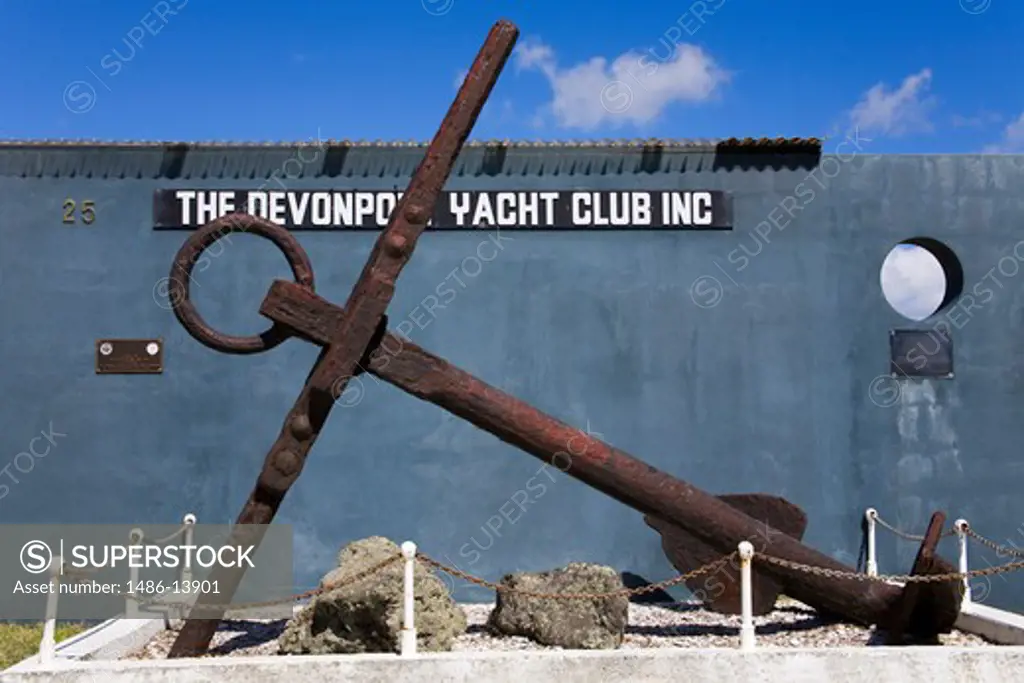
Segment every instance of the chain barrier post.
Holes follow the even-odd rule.
[[[140,612],[139,603],[135,593],[135,588],[138,584],[139,580],[139,569],[136,563],[129,562],[129,583],[126,595],[125,617],[129,619],[135,619],[140,618]],[[130,531],[129,540],[129,546],[139,546],[143,545],[144,533],[141,529],[136,527]]]
[[[402,544],[401,549],[404,560],[404,615],[400,646],[400,657],[410,657],[416,655],[417,647],[417,636],[414,621],[414,567],[417,548],[415,543],[407,541]]]
[[[184,526],[184,543],[185,547],[194,545],[194,526],[197,520],[196,516],[192,513],[188,513],[183,516],[182,522]],[[191,566],[191,555],[187,554],[181,569],[180,578],[182,585],[192,579]]]
[[[740,561],[741,583],[741,601],[742,623],[740,631],[740,649],[744,651],[752,651],[755,646],[755,633],[752,615],[753,605],[751,567],[754,550],[752,544],[747,541],[743,541],[738,546]]]
[[[964,575],[962,582],[963,593],[962,596],[962,605],[968,605],[972,602],[970,582],[970,578],[968,575],[968,539],[967,535],[968,523],[965,519],[961,518],[954,523],[954,528],[958,538],[958,544],[959,548],[958,557],[958,571]]]
[[[184,545],[189,546],[194,545],[194,526],[197,521],[196,515],[192,513],[187,513],[182,517],[183,531],[183,539]],[[191,563],[192,559],[191,554],[187,555],[180,571],[180,577],[179,592],[187,582],[193,579]],[[184,619],[187,615],[187,609],[182,607],[178,609],[177,617]],[[190,595],[197,595],[197,591],[191,591]]]
[[[878,516],[877,510],[873,508],[867,508],[865,512],[865,518],[867,526],[867,548],[866,571],[868,576],[874,577],[878,575],[878,570],[876,550],[876,523]]]
[[[44,624],[39,649],[39,661],[43,664],[53,662],[56,644],[55,636],[59,588],[63,563],[63,558],[58,554],[51,561],[49,569],[50,579],[50,588],[46,602]]]

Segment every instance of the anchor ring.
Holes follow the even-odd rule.
[[[297,284],[314,290],[314,278],[312,266],[308,255],[290,231],[267,220],[247,214],[237,213],[216,219],[190,235],[175,256],[168,282],[168,297],[175,316],[189,334],[200,343],[212,349],[228,354],[243,355],[259,353],[270,350],[293,335],[290,330],[276,322],[262,334],[242,336],[224,334],[210,327],[198,312],[190,296],[192,272],[200,256],[217,241],[233,232],[245,232],[269,240],[284,254]]]

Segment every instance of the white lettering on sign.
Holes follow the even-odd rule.
[[[555,208],[559,192],[504,192],[490,193],[452,192],[449,196],[449,210],[454,219],[455,227],[468,227],[494,225],[503,227],[524,226],[555,225]]]
[[[439,228],[484,228],[490,226],[532,229],[630,229],[663,228],[719,229],[732,227],[725,194],[717,191],[607,191],[583,190],[561,191],[463,191],[443,192],[427,225]],[[378,229],[386,226],[403,193],[398,191],[344,190],[267,191],[259,190],[159,190],[154,205],[155,221],[158,228],[194,228],[234,212],[245,212],[283,226],[300,229],[322,229],[343,228]]]
[[[181,190],[176,192],[176,197],[181,205],[182,217],[184,224],[204,224],[235,211],[235,191],[209,191]]]
[[[668,225],[711,225],[713,221],[712,210],[712,197],[710,192],[694,192],[692,193],[665,193],[662,198],[663,204],[662,215],[669,217]]]
[[[642,226],[651,226],[650,193],[644,192],[592,192],[588,193],[574,193],[572,204],[574,225],[591,225],[597,227],[625,227],[633,225]]]

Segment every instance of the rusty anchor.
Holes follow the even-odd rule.
[[[518,28],[502,20],[492,28],[459,92],[342,308],[315,295],[313,270],[308,256],[288,230],[252,216],[237,213],[214,221],[191,235],[176,255],[171,272],[169,297],[176,317],[191,336],[208,347],[231,355],[265,352],[293,337],[321,346],[322,351],[262,467],[253,490],[238,517],[229,543],[259,544],[265,525],[272,521],[290,487],[294,484],[333,404],[352,377],[366,371],[412,395],[440,407],[643,513],[648,524],[662,534],[663,548],[681,572],[734,551],[740,540],[751,540],[758,552],[826,570],[809,573],[777,564],[757,565],[755,589],[757,613],[770,611],[780,591],[819,610],[860,623],[926,635],[950,631],[960,606],[958,588],[945,584],[924,591],[828,574],[854,570],[800,543],[807,518],[799,508],[780,498],[758,494],[714,497],[578,430],[487,384],[412,343],[387,331],[386,310],[401,270],[408,261],[441,190],[470,131],[518,37]],[[262,334],[245,337],[225,335],[208,327],[191,302],[189,287],[193,266],[204,250],[229,233],[243,231],[268,239],[285,253],[296,282],[274,281],[259,311],[274,324]],[[224,611],[222,604],[232,599],[245,569],[216,568],[210,578],[219,582],[221,594],[198,598],[168,657],[198,656],[205,653]],[[738,603],[736,567],[720,576],[729,590],[703,599],[719,611],[735,611]],[[933,544],[919,564],[914,570],[934,571]],[[558,460],[568,443],[583,444],[567,463]]]
[[[283,498],[300,473],[305,460],[325,422],[334,401],[333,392],[342,392],[379,332],[397,280],[426,225],[440,193],[469,134],[518,38],[518,28],[508,21],[499,21],[493,26],[405,192],[392,213],[348,299],[339,333],[321,353],[264,464],[256,484],[237,521],[237,535],[258,546],[263,526],[247,527],[271,523]],[[291,235],[284,235],[271,223],[247,222],[245,217],[234,216],[207,226],[191,236],[176,256],[172,269],[168,294],[176,317],[195,339],[225,353],[248,354],[269,350],[288,338],[289,331],[277,324],[259,336],[241,337],[222,335],[207,326],[189,299],[190,274],[199,255],[224,235],[239,229],[273,240],[285,252],[297,282],[313,288],[313,273],[308,257]],[[204,653],[224,612],[198,599],[169,654],[170,658]],[[226,571],[217,575],[227,600],[232,598],[242,577],[240,572]]]

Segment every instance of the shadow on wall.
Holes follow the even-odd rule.
[[[722,141],[716,145],[713,170],[812,170],[819,166],[822,156],[821,140],[814,138],[797,138],[786,140],[774,140],[770,139],[756,140],[745,140],[733,139]]]

